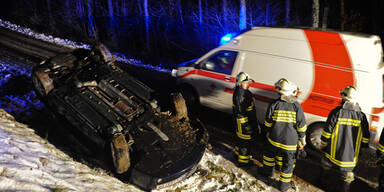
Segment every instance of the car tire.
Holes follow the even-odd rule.
[[[196,113],[199,107],[199,102],[197,94],[193,89],[189,88],[182,88],[180,91],[186,103],[187,108],[189,113],[192,114]]]
[[[110,143],[112,159],[116,173],[121,174],[127,171],[129,168],[131,164],[129,151],[129,147],[130,147],[125,138],[125,135],[121,134],[116,134],[112,139],[111,143]]]
[[[320,122],[322,123],[316,123],[309,126],[308,129],[306,133],[306,139],[308,147],[314,150],[320,150],[321,139],[321,135],[323,130],[325,127],[325,122]]]
[[[32,73],[32,80],[36,93],[39,97],[43,98],[54,88],[53,81],[49,76],[48,74],[40,70],[37,70]]]

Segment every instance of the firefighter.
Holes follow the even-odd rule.
[[[378,180],[379,188],[378,186],[378,191],[380,192],[384,192],[384,135],[383,133],[384,131],[382,131],[380,136],[379,143],[378,143],[376,152],[377,154],[377,166],[379,167],[380,171],[379,177]]]
[[[267,141],[264,148],[263,155],[263,167],[261,170],[261,175],[270,179],[273,175],[274,168],[280,171],[279,186],[279,191],[285,191],[295,186],[292,180],[291,180],[295,164],[295,155],[298,146],[304,147],[306,144],[305,140],[306,122],[301,105],[297,101],[298,87],[292,82],[284,78],[282,78],[275,83],[276,90],[280,97],[269,104],[266,114],[263,132],[266,132],[266,137]]]
[[[253,132],[258,127],[255,106],[252,93],[249,90],[249,84],[253,82],[249,75],[241,71],[236,78],[236,84],[233,96],[233,111],[235,122],[237,141],[235,148],[235,153],[237,156],[237,162],[238,166],[247,166],[251,165],[250,160],[250,142],[252,138]]]
[[[321,183],[328,191],[349,191],[350,184],[354,179],[353,169],[354,169],[357,163],[360,151],[360,147],[368,147],[368,144],[370,136],[368,124],[366,116],[362,111],[357,101],[357,91],[355,87],[351,86],[348,86],[341,90],[342,101],[340,106],[338,106],[331,111],[328,116],[325,127],[322,132],[321,141],[321,148],[324,152],[324,155],[321,161],[323,174],[322,172]]]

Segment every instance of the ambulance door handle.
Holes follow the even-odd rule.
[[[231,81],[231,78],[229,77],[224,77],[224,80],[227,81]]]

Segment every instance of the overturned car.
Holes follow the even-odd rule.
[[[145,190],[163,187],[185,178],[194,172],[205,151],[208,135],[203,125],[197,120],[189,119],[184,99],[177,93],[172,94],[174,108],[170,111],[161,111],[155,98],[153,90],[124,71],[115,64],[113,56],[104,45],[98,44],[92,50],[82,49],[77,49],[71,52],[57,55],[44,61],[33,68],[32,78],[34,87],[37,94],[50,110],[70,123],[72,127],[95,146],[104,149],[110,156],[115,173],[128,176],[130,182]]]

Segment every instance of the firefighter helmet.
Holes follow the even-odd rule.
[[[241,82],[245,81],[250,80],[249,76],[248,74],[244,72],[240,72],[236,77],[236,85],[239,86],[240,86]]]
[[[357,98],[357,91],[355,87],[353,86],[348,86],[344,88],[340,91],[340,95],[341,94],[343,100],[349,101],[352,102],[356,102]]]
[[[296,85],[292,82],[284,78],[280,78],[275,84],[276,90],[279,94],[287,96],[295,96],[297,93],[298,89],[297,85]]]

